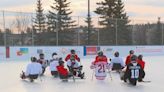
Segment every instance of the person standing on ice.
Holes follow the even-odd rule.
[[[119,71],[125,67],[125,65],[123,60],[120,56],[119,58],[119,52],[117,50],[114,54],[115,57],[112,59],[111,58],[111,63],[110,63],[112,70],[116,70],[117,71],[118,70]]]
[[[39,55],[39,59],[36,61],[42,65],[42,71],[43,69],[42,74],[43,76],[46,69],[47,65],[47,60],[44,59],[44,54],[42,53]]]
[[[35,78],[36,80],[38,77],[42,72],[42,68],[41,64],[37,63],[37,59],[35,57],[31,57],[31,63],[27,65],[26,72],[23,72],[22,70],[22,74],[19,76],[23,79],[29,78],[30,81],[33,82]]]
[[[96,70],[92,72],[95,72],[95,75],[96,79],[100,80],[104,80],[106,77],[106,69],[110,69],[107,59],[107,58],[103,53],[102,51],[99,51],[97,56],[96,57],[94,63],[93,61],[90,68]]]
[[[131,56],[134,55],[134,50],[130,50],[129,53],[129,54],[126,58],[125,64],[128,65],[131,61]]]
[[[52,55],[52,59],[50,61],[50,67],[51,75],[55,77],[59,77],[58,76],[57,66],[59,65],[59,58],[57,54],[58,53],[53,53]]]

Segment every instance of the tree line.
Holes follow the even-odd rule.
[[[94,26],[92,17],[86,17],[85,22],[89,26],[78,26],[76,21],[73,19],[71,15],[73,12],[70,8],[71,2],[70,2],[66,0],[54,0],[52,4],[51,6],[50,4],[51,9],[45,15],[41,0],[37,0],[37,5],[36,10],[35,17],[36,18],[32,19],[33,24],[31,28],[30,27],[26,27],[21,24],[27,25],[27,23],[24,19],[22,24],[20,22],[19,18],[16,19],[17,28],[19,32],[21,33],[17,34],[12,33],[10,29],[5,29],[7,34],[6,36],[8,45],[63,45],[133,45],[131,44],[140,45],[145,45],[149,44],[156,45],[160,45],[162,42],[162,25],[164,25],[160,22],[160,18],[157,22],[158,23],[148,24],[130,24],[130,22],[129,17],[125,11],[124,7],[124,3],[120,0],[102,0],[96,3],[97,4],[97,8],[93,11],[98,17],[99,28]],[[1,38],[0,44],[4,44],[4,36],[2,31],[0,31]],[[26,18],[20,18],[21,20]]]

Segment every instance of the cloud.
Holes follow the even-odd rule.
[[[164,0],[123,0],[123,2],[127,5],[140,5],[149,6],[160,7],[164,7]]]
[[[156,7],[152,6],[138,5],[129,5],[125,6],[125,8],[126,12],[131,12],[135,13],[135,17],[137,13],[138,17],[140,15],[147,16],[151,15],[155,15],[155,17],[157,17],[163,14],[164,10],[164,7]]]
[[[162,17],[164,16],[163,11],[164,13],[164,0],[130,0],[123,0],[123,1],[125,5],[125,10],[130,18],[144,18],[148,20],[151,18],[152,20],[152,18],[156,20],[157,17]],[[12,0],[0,0],[0,9],[3,10],[15,11],[30,12],[35,12],[36,8],[36,6],[37,0],[16,0],[18,1]],[[86,17],[88,12],[87,9],[88,9],[87,2],[89,0],[69,0],[67,1],[71,2],[70,7],[73,12],[72,16],[81,16]],[[50,5],[53,5],[54,1],[55,0],[42,0],[43,7],[45,11],[46,12],[50,10],[51,10]],[[93,12],[96,8],[97,7],[96,2],[99,2],[103,0],[90,0],[91,4],[90,6],[91,8],[91,15],[94,16],[98,16]]]
[[[34,3],[35,2],[37,1],[35,0],[0,0],[0,8],[6,8],[13,7],[26,5],[30,5]]]

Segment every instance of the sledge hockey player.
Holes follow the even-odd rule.
[[[64,68],[64,62],[61,58],[59,61],[59,65],[57,66],[57,70],[59,74],[60,79],[62,79],[62,80],[67,82],[69,77],[71,77],[71,76],[66,68]]]
[[[125,66],[123,59],[119,57],[119,52],[116,51],[114,54],[115,57],[112,59],[110,64],[112,69],[112,70],[116,70],[116,71],[120,72]]]
[[[44,75],[45,69],[46,71],[47,64],[47,60],[44,59],[44,54],[42,52],[39,56],[39,59],[36,61],[42,65],[42,74],[40,75]]]
[[[71,50],[71,54],[68,54],[65,59],[66,63],[67,61],[67,66],[69,70],[69,72],[73,74],[73,75],[81,78],[82,80],[84,77],[84,71],[82,74],[82,70],[83,66],[79,64],[80,60],[80,59],[75,52],[75,50]]]
[[[70,54],[67,55],[65,59],[66,63],[67,61],[67,65],[69,68],[72,64],[71,60],[74,60],[78,62],[74,62],[78,65],[80,61],[80,59],[76,53],[75,54],[75,50],[72,49]]]
[[[145,65],[145,61],[143,61],[143,55],[139,55],[138,58],[137,62],[142,66],[140,67],[144,70],[141,72],[142,77],[141,75],[141,78],[137,81],[142,82],[144,77],[145,77],[145,70],[144,72]]]
[[[58,76],[57,66],[59,66],[59,58],[57,54],[58,53],[53,53],[52,55],[52,59],[50,60],[50,64],[49,68],[50,66],[51,75],[55,77],[59,77]]]
[[[95,69],[94,73],[95,71],[95,75],[96,79],[100,80],[104,80],[106,77],[106,69],[110,69],[109,65],[107,61],[107,57],[105,55],[104,56],[102,51],[101,51],[98,52],[98,57],[97,55],[94,62],[92,62],[91,68],[90,66],[91,69]]]
[[[129,53],[129,54],[126,58],[125,64],[127,65],[132,61],[130,60],[132,55],[134,55],[134,50],[130,50]]]
[[[132,55],[131,57],[131,61],[126,67],[124,75],[122,76],[124,81],[124,82],[128,82],[133,85],[136,86],[138,80],[142,78],[143,74],[142,76],[143,68],[142,70],[141,66],[137,61],[137,56],[136,55]]]
[[[32,83],[36,78],[37,80],[38,76],[42,73],[42,68],[41,64],[37,63],[37,59],[35,57],[31,57],[31,63],[27,65],[26,72],[23,72],[23,70],[21,76],[20,74],[21,79],[24,79],[29,78],[29,79]]]

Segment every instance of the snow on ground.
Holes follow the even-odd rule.
[[[164,90],[163,86],[164,78],[164,71],[163,73],[164,67],[163,68],[164,62],[164,57],[160,56],[156,56],[158,57],[144,57],[144,59],[146,62],[146,68],[145,66],[146,75],[145,80],[151,80],[151,83],[138,83],[137,86],[132,86],[127,84],[120,80],[118,73],[112,72],[112,76],[113,80],[110,79],[109,75],[108,73],[108,77],[103,81],[99,81],[94,78],[93,81],[91,80],[93,71],[89,68],[91,61],[95,60],[93,59],[81,59],[82,63],[84,66],[84,70],[86,74],[86,79],[84,80],[77,79],[74,83],[72,79],[70,79],[68,83],[65,83],[61,82],[61,80],[53,78],[50,74],[49,69],[47,69],[45,76],[44,75],[41,79],[39,78],[33,83],[29,83],[31,82],[21,80],[19,77],[21,70],[25,68],[28,62],[11,62],[13,61],[7,62],[1,62],[0,65],[0,74],[1,72],[0,79],[0,92],[161,92]]]

